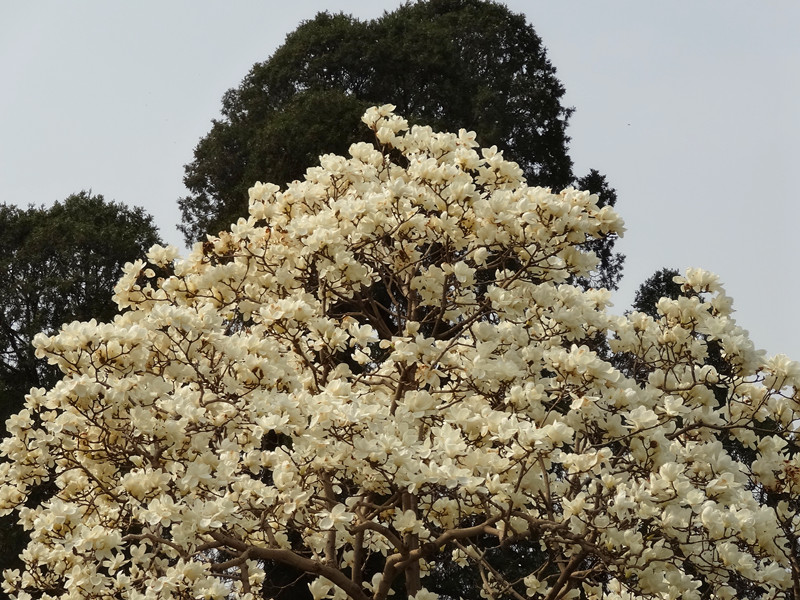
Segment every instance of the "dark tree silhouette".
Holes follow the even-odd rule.
[[[573,184],[601,195],[601,203],[614,206],[617,196],[601,174],[593,170],[582,178],[574,176],[566,131],[572,109],[562,105],[564,90],[538,36],[522,15],[515,14],[499,3],[481,0],[434,0],[407,4],[370,22],[342,14],[321,13],[298,27],[268,61],[254,65],[239,87],[228,91],[222,101],[222,116],[195,148],[194,160],[186,167],[185,183],[191,194],[179,200],[182,216],[181,230],[189,244],[219,232],[247,212],[247,189],[257,181],[286,182],[301,178],[308,165],[315,164],[319,155],[327,153],[346,154],[350,143],[365,140],[359,117],[369,105],[391,103],[412,122],[423,122],[439,130],[474,129],[482,146],[495,145],[521,166],[529,183],[559,190]],[[586,284],[615,288],[621,274],[623,256],[613,252],[614,237],[596,242],[592,248],[602,260],[596,278]]]
[[[681,294],[681,286],[673,281],[675,277],[680,275],[680,271],[672,268],[662,268],[656,272],[642,283],[637,290],[632,307],[633,310],[647,314],[653,317],[657,317],[657,311],[656,306],[659,299],[663,297],[673,299],[677,299]]]

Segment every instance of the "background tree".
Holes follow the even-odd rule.
[[[49,208],[32,206],[25,209],[0,203],[0,353],[0,430],[5,438],[7,417],[23,408],[25,396],[32,387],[52,387],[61,376],[61,371],[35,355],[32,340],[37,333],[55,334],[63,323],[93,319],[110,320],[118,310],[112,299],[114,285],[121,275],[125,264],[141,256],[160,239],[152,218],[139,208],[132,209],[117,203],[104,201],[103,196],[82,192],[73,195]],[[0,567],[9,567],[19,562],[17,558],[25,543],[17,521],[4,517],[0,534]]]
[[[123,266],[141,256],[160,239],[152,218],[141,209],[105,201],[104,196],[81,192],[49,207],[21,208],[0,204],[0,277],[4,283],[0,290],[0,401],[2,421],[21,406],[24,396],[32,386],[52,386],[60,375],[59,371],[34,356],[31,340],[39,332],[54,334],[63,323],[90,319],[109,320],[118,310],[112,299],[114,285],[121,275]]]
[[[32,532],[23,572],[8,573],[5,590],[51,598],[98,597],[252,598],[264,581],[268,562],[307,572],[313,598],[435,600],[430,573],[443,560],[478,572],[483,598],[513,598],[735,598],[740,579],[762,599],[790,598],[800,584],[796,505],[760,503],[753,490],[797,497],[800,492],[800,461],[793,450],[800,411],[800,365],[781,356],[765,359],[731,318],[731,303],[713,274],[691,269],[679,280],[681,296],[659,301],[659,319],[637,312],[623,318],[606,313],[609,292],[572,285],[596,266],[585,244],[620,229],[622,220],[588,193],[527,187],[519,168],[465,134],[435,134],[428,128],[411,128],[385,105],[364,114],[376,143],[354,145],[350,159],[329,155],[284,191],[269,183],[253,186],[248,219],[195,247],[188,260],[176,262],[177,249],[156,247],[126,269],[114,296],[123,312],[110,323],[72,323],[55,336],[36,336],[37,353],[59,366],[65,376],[55,387],[30,394],[25,409],[8,420],[12,436],[0,445],[0,511],[16,511]],[[609,340],[609,352],[634,356],[649,376],[629,378],[587,345],[600,334]],[[533,541],[539,549],[515,563],[495,554]],[[730,438],[754,449],[755,459],[747,464],[725,449]],[[48,500],[31,502],[30,490],[45,478],[55,482]],[[724,369],[709,364],[707,338],[719,342]],[[757,437],[764,418],[776,424],[768,436]],[[729,394],[725,404],[714,403],[717,388]]]
[[[248,188],[256,181],[288,182],[301,178],[307,166],[326,153],[344,154],[352,142],[366,139],[358,122],[366,106],[390,102],[412,122],[423,122],[441,130],[473,129],[486,147],[494,144],[521,167],[529,183],[559,190],[574,183],[600,195],[600,204],[615,205],[617,195],[597,171],[576,179],[568,152],[567,121],[573,109],[562,106],[564,90],[537,34],[522,15],[514,14],[501,4],[482,0],[431,0],[406,4],[380,18],[365,22],[346,15],[322,13],[297,28],[267,62],[256,64],[238,88],[228,91],[223,98],[222,117],[196,147],[194,161],[186,166],[185,183],[191,194],[180,200],[182,229],[187,245],[215,234],[246,213]],[[622,256],[613,252],[614,236],[593,242],[602,262],[592,283],[614,288],[621,275]]]
[[[681,275],[679,270],[671,268],[662,268],[656,272],[642,283],[637,290],[635,296],[632,306],[632,310],[647,314],[653,317],[658,317],[657,303],[662,298],[677,299],[681,294],[681,285],[675,282],[675,278]]]

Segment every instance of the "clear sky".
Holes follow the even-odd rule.
[[[699,266],[717,272],[734,300],[738,322],[749,331],[757,346],[800,360],[800,286],[797,183],[800,173],[800,1],[680,0],[669,2],[566,0],[509,0],[510,9],[524,13],[542,39],[567,91],[566,103],[577,108],[570,125],[571,153],[579,175],[594,167],[606,174],[620,196],[617,207],[629,229],[618,248],[628,256],[621,291],[615,295],[616,312],[625,311],[640,283],[659,268]],[[184,194],[183,165],[191,161],[193,149],[218,114],[223,92],[237,86],[255,62],[266,60],[297,25],[322,10],[347,12],[366,20],[401,5],[399,0],[312,0],[276,1],[140,0],[128,3],[93,0],[18,2],[0,0],[0,202],[45,205],[84,189],[124,203],[141,206],[154,215],[164,240],[182,246],[177,199]]]

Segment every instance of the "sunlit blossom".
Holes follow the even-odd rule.
[[[782,598],[800,585],[800,571],[790,549],[798,547],[800,468],[796,451],[800,366],[784,356],[766,359],[732,318],[731,302],[716,275],[694,268],[678,279],[684,295],[658,301],[659,316],[609,314],[609,292],[580,287],[598,263],[587,242],[623,233],[621,218],[590,192],[528,187],[517,164],[496,147],[481,150],[471,132],[443,133],[410,124],[386,105],[367,109],[363,119],[376,141],[352,145],[348,157],[326,155],[299,180],[282,187],[257,182],[249,192],[249,215],[178,260],[175,248],[155,246],[144,258],[128,265],[114,293],[121,312],[111,323],[66,323],[58,334],[35,336],[36,354],[61,369],[64,378],[50,390],[32,390],[23,410],[6,421],[10,436],[0,444],[0,512],[15,512],[30,534],[22,569],[5,572],[3,590],[19,598],[123,598],[178,597],[253,600],[268,574],[264,565],[282,564],[314,574],[307,588],[314,599],[386,600],[403,588],[412,600],[436,600],[435,579],[444,567],[471,569],[481,578],[484,598],[732,598],[735,584],[754,597]],[[512,570],[492,557],[498,547],[528,553]]]

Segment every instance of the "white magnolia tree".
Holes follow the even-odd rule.
[[[730,303],[712,274],[690,270],[682,280],[685,297],[659,302],[660,320],[639,313],[620,318],[607,313],[608,293],[570,285],[596,265],[585,242],[622,231],[620,218],[585,192],[528,188],[517,167],[491,148],[479,152],[473,135],[437,133],[407,124],[387,107],[369,109],[363,120],[375,131],[376,145],[355,144],[349,158],[329,156],[286,189],[260,184],[251,189],[250,215],[179,262],[174,248],[153,247],[145,260],[129,265],[115,292],[122,313],[111,323],[70,323],[57,336],[36,338],[37,353],[60,367],[65,377],[52,390],[32,390],[25,409],[8,421],[12,436],[2,443],[0,508],[16,511],[31,535],[23,572],[6,572],[5,589],[20,598],[260,598],[266,567],[307,574],[314,599],[433,599],[437,570],[462,564],[480,576],[483,598],[667,598],[800,597],[800,557],[797,538],[800,467],[796,443],[800,366],[782,357],[765,360],[730,317]],[[525,548],[523,561],[493,560],[498,548]],[[50,495],[37,505],[28,498],[37,487]]]

